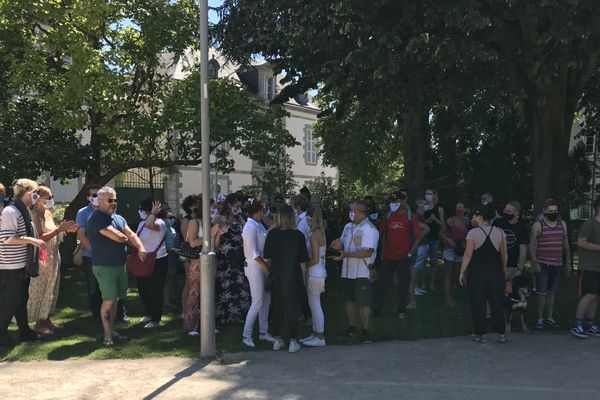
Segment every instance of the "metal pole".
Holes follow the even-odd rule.
[[[215,253],[211,251],[212,247],[210,212],[210,132],[208,78],[208,0],[200,0],[199,8],[200,12],[199,20],[201,91],[201,136],[202,168],[202,195],[203,248],[201,256],[201,281],[200,294],[201,298],[200,305],[201,312],[200,325],[200,354],[202,358],[212,358],[216,356],[215,333],[215,280],[216,260]]]

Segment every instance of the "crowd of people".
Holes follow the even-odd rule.
[[[438,290],[436,276],[442,268],[445,306],[458,307],[455,294],[459,284],[466,287],[472,316],[474,341],[485,344],[488,331],[497,332],[499,343],[506,343],[510,329],[505,306],[513,278],[530,274],[536,301],[536,329],[558,325],[554,312],[555,298],[561,275],[571,272],[572,267],[566,222],[560,218],[557,202],[547,198],[542,213],[530,224],[521,217],[521,204],[510,200],[501,208],[495,207],[491,193],[482,194],[480,204],[470,210],[460,201],[449,214],[441,205],[436,190],[428,189],[410,208],[407,190],[392,191],[381,211],[372,197],[352,201],[339,222],[326,219],[318,199],[305,187],[287,203],[280,195],[272,203],[267,195],[257,197],[234,193],[211,202],[210,215],[203,216],[200,195],[187,196],[180,205],[185,214],[177,219],[177,212],[151,198],[142,201],[138,211],[140,220],[133,230],[117,211],[117,194],[114,189],[93,184],[87,188],[87,205],[79,210],[75,221],[55,222],[52,212],[54,201],[51,189],[26,178],[14,182],[10,202],[4,186],[0,185],[0,346],[15,345],[7,330],[13,317],[18,325],[20,342],[50,336],[62,328],[51,320],[59,294],[60,262],[59,244],[67,233],[76,233],[83,252],[81,266],[85,277],[90,313],[102,328],[102,345],[109,347],[127,338],[115,329],[116,321],[129,321],[126,309],[129,271],[135,278],[144,314],[140,320],[145,329],[159,329],[164,310],[175,307],[175,298],[181,293],[182,330],[189,336],[199,336],[200,256],[205,235],[211,235],[217,261],[215,295],[217,327],[233,322],[243,323],[242,344],[254,349],[254,325],[258,318],[258,340],[272,343],[274,351],[286,347],[282,332],[287,332],[288,352],[297,352],[303,347],[325,347],[325,315],[320,299],[326,288],[327,259],[341,263],[341,278],[338,288],[349,325],[341,335],[360,338],[361,343],[370,343],[369,321],[384,314],[387,294],[394,282],[398,292],[395,316],[403,321],[417,306],[416,298]],[[593,204],[597,215],[582,225],[578,238],[580,299],[571,332],[575,337],[600,336],[594,320],[600,293],[600,199]],[[307,338],[299,338],[299,323],[310,322],[313,331]],[[330,237],[328,225],[340,223],[340,237]],[[185,283],[179,292],[176,277],[180,271],[185,274]],[[203,218],[211,219],[211,232],[203,232]],[[429,278],[424,272],[429,261]]]

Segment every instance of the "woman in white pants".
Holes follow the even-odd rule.
[[[313,333],[308,337],[299,341],[305,346],[312,347],[322,347],[326,345],[324,337],[324,313],[321,304],[321,295],[325,289],[325,280],[327,275],[325,266],[326,244],[322,211],[318,206],[307,211],[307,222],[311,229],[311,246],[312,252],[307,275],[306,288],[308,296],[308,300],[312,316]]]
[[[259,340],[261,340],[273,343],[275,340],[272,335],[268,333],[268,317],[271,300],[270,293],[265,291],[265,284],[268,273],[268,265],[262,256],[267,233],[267,231],[260,221],[263,219],[264,213],[263,204],[257,199],[251,199],[251,203],[246,210],[249,216],[243,229],[242,236],[246,264],[244,271],[249,283],[251,295],[251,304],[246,317],[243,333],[243,344],[254,349],[255,345],[252,336],[255,321],[258,315],[259,321]]]

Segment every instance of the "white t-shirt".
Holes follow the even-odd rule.
[[[322,245],[319,249],[319,262],[313,266],[308,268],[308,276],[315,278],[325,278],[327,275],[325,265],[326,247]]]
[[[352,279],[363,278],[370,278],[370,273],[368,265],[374,262],[376,258],[376,253],[379,237],[379,233],[376,227],[366,218],[358,224],[350,222],[346,225],[340,239],[343,244],[343,248],[344,252],[356,252],[363,249],[373,249],[372,257],[364,258],[344,258],[342,268],[342,278]]]
[[[262,224],[250,218],[248,218],[242,232],[242,238],[245,258],[248,265],[259,264],[254,260],[258,257],[262,257],[267,234],[267,231]]]
[[[297,229],[301,231],[303,234],[305,238],[306,245],[308,253],[310,256],[312,254],[311,249],[311,229],[307,221],[307,212],[303,212],[298,216],[298,220]]]
[[[162,241],[157,253],[157,259],[159,259],[167,256],[166,246],[164,240],[167,230],[167,226],[165,222],[161,219],[156,219],[155,223],[159,226],[159,230],[157,231],[152,230],[145,227],[142,230],[142,226],[145,222],[145,220],[140,221],[137,228],[138,236],[142,242],[147,252],[154,252]]]

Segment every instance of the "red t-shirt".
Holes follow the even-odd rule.
[[[382,221],[380,230],[382,237],[385,233],[385,242],[383,250],[383,258],[390,260],[399,260],[407,256],[412,246],[410,238],[410,231],[407,211],[393,213]],[[413,212],[411,218],[415,240],[420,236],[420,228],[418,218]]]

